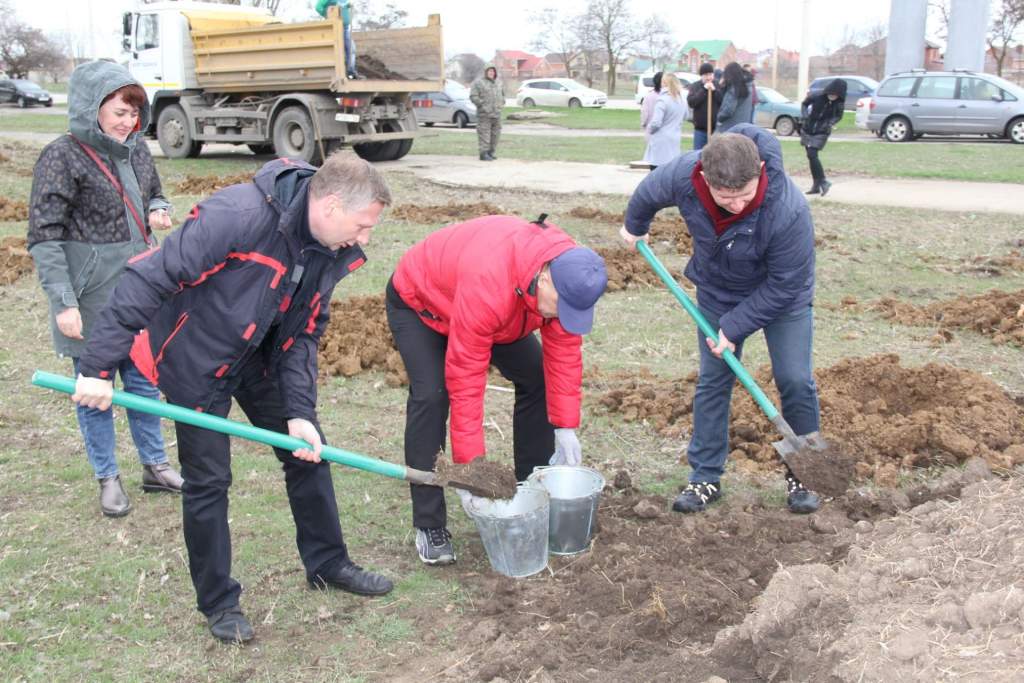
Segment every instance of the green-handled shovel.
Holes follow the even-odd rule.
[[[165,418],[221,433],[254,441],[290,451],[312,446],[299,438],[193,410],[119,390],[113,390],[113,404],[129,409]],[[437,486],[451,486],[467,490],[476,495],[488,497],[499,497],[497,493],[472,482],[462,482],[440,477],[437,473],[424,471],[381,460],[324,444],[321,451],[321,459],[366,471],[418,484]],[[33,385],[73,395],[75,389],[75,379],[38,370],[31,376]]]
[[[782,461],[805,486],[827,496],[836,496],[846,492],[852,473],[852,463],[850,459],[834,452],[829,445],[817,432],[804,436],[798,436],[769,398],[731,350],[725,349],[722,354],[722,358],[730,368],[783,438],[772,444]],[[706,337],[717,343],[719,331],[712,327],[697,307],[651,250],[646,241],[640,240],[635,244],[638,250],[695,322]]]

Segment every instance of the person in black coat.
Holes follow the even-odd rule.
[[[801,144],[805,147],[813,183],[807,194],[820,194],[825,197],[832,184],[826,180],[824,169],[817,153],[823,149],[833,128],[843,116],[847,86],[845,80],[837,78],[831,81],[820,94],[806,97],[802,103]]]
[[[706,145],[708,138],[715,130],[716,120],[722,101],[722,93],[716,86],[717,80],[714,75],[715,69],[710,63],[703,63],[699,69],[700,80],[694,82],[688,87],[687,102],[691,112],[694,129],[693,150],[701,150]],[[708,112],[709,92],[712,111],[710,119],[712,129],[708,131]]]

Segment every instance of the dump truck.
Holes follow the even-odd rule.
[[[144,86],[152,108],[150,133],[168,158],[197,157],[205,142],[245,145],[256,154],[271,153],[316,164],[338,147],[349,147],[368,161],[395,160],[409,153],[418,131],[411,93],[441,90],[444,84],[442,30],[439,15],[430,15],[426,26],[353,32],[359,78],[347,78],[342,22],[337,7],[331,7],[326,20],[283,24],[264,9],[196,2],[147,3],[123,15],[123,44],[131,73]]]

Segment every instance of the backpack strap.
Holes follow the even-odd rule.
[[[152,246],[146,229],[145,224],[134,206],[129,199],[121,183],[103,161],[92,147],[82,142],[72,135],[72,139],[76,142],[91,159],[108,179],[121,196],[124,203],[133,217],[138,227],[144,242],[147,246]]]

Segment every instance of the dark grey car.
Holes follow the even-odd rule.
[[[0,83],[0,102],[16,103],[23,108],[33,105],[42,105],[48,107],[52,106],[53,100],[49,93],[34,82],[22,79],[2,79]]]
[[[891,75],[882,82],[871,102],[867,126],[890,142],[901,142],[915,139],[925,134],[944,135],[972,134],[1006,138],[1018,144],[1024,144],[1024,89],[995,75],[967,71],[935,72],[916,70]]]

